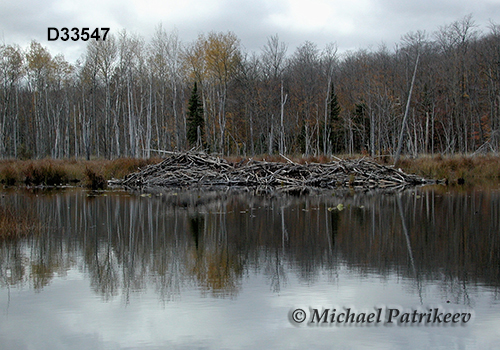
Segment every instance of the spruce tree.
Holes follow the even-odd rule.
[[[334,85],[332,81],[330,90],[329,107],[329,123],[328,127],[330,144],[332,145],[332,149],[333,153],[339,153],[343,151],[343,145],[344,135],[342,121],[340,117],[341,108],[338,100],[337,96],[334,91]]]
[[[198,94],[197,87],[197,83],[195,82],[190,99],[189,99],[187,115],[187,140],[191,146],[199,146],[203,145],[204,133],[203,107]]]

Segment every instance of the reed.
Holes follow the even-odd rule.
[[[5,164],[4,166],[0,167],[0,183],[1,183],[7,186],[14,186],[19,180],[19,175],[18,171],[12,163],[8,163],[10,164]]]
[[[12,186],[24,184],[30,186],[56,186],[72,184],[80,184],[86,187],[90,181],[97,181],[97,175],[103,177],[104,181],[114,178],[121,178],[147,165],[160,162],[159,158],[144,159],[126,158],[121,158],[114,160],[90,160],[92,161],[71,159],[61,160],[50,159],[32,160],[0,160],[0,183],[6,186]]]
[[[107,188],[107,181],[101,171],[95,168],[87,167],[86,168],[84,172],[85,175],[84,186],[88,189],[95,191],[99,190],[103,190]]]
[[[45,159],[38,162],[32,162],[28,164],[24,171],[25,180],[23,181],[28,185],[32,185],[37,186],[41,185],[50,186],[58,186],[64,184],[68,182],[68,174],[65,168],[60,161],[56,161],[48,159]]]
[[[445,179],[452,183],[474,183],[488,181],[498,181],[500,178],[500,157],[492,155],[478,155],[474,156],[464,155],[451,155],[449,156],[438,155],[434,156],[421,156],[415,159],[404,158],[399,161],[398,166],[406,172],[414,173],[429,179]]]

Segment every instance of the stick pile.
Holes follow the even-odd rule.
[[[295,192],[304,193],[311,189],[329,189],[350,187],[367,189],[382,188],[394,188],[412,186],[426,183],[426,180],[415,175],[406,174],[391,167],[383,166],[367,159],[339,160],[324,164],[313,163],[304,165],[295,163],[285,157],[288,163],[271,162],[250,160],[234,164],[230,164],[224,159],[201,153],[186,152],[184,153],[175,153],[158,164],[150,165],[135,173],[131,174],[120,180],[111,180],[110,184],[136,189],[161,187],[166,188],[204,188],[241,187],[275,189],[286,192]]]

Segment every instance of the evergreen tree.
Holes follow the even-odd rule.
[[[332,149],[333,153],[340,153],[343,149],[344,130],[340,116],[341,108],[337,96],[334,91],[334,85],[335,84],[331,83],[329,103],[328,105],[329,111],[329,118],[328,122],[327,130],[329,137],[330,144],[332,145]]]
[[[204,126],[203,111],[203,107],[198,94],[197,88],[197,84],[195,81],[191,96],[189,100],[187,116],[187,140],[191,146],[199,146],[203,144],[204,134]]]

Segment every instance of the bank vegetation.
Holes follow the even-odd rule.
[[[47,158],[39,160],[0,160],[0,184],[5,187],[14,186],[44,187],[51,186],[81,186],[96,190],[106,188],[109,180],[122,179],[150,165],[160,164],[165,158],[158,157],[146,159],[122,158],[111,160],[64,160]],[[451,155],[447,156],[437,155],[423,155],[417,158],[403,157],[396,168],[408,174],[412,174],[428,180],[441,180],[446,184],[465,184],[469,185],[480,184],[496,185],[500,183],[500,156],[492,155]],[[221,157],[224,163],[233,166],[251,161],[273,163],[288,163],[292,162],[297,165],[330,163],[341,159],[348,162],[354,160],[365,160],[369,163],[374,163],[384,166],[393,167],[393,158],[389,156],[371,158],[363,155],[342,155],[330,157],[325,155],[304,157],[298,156],[263,155],[252,157],[231,156]]]

